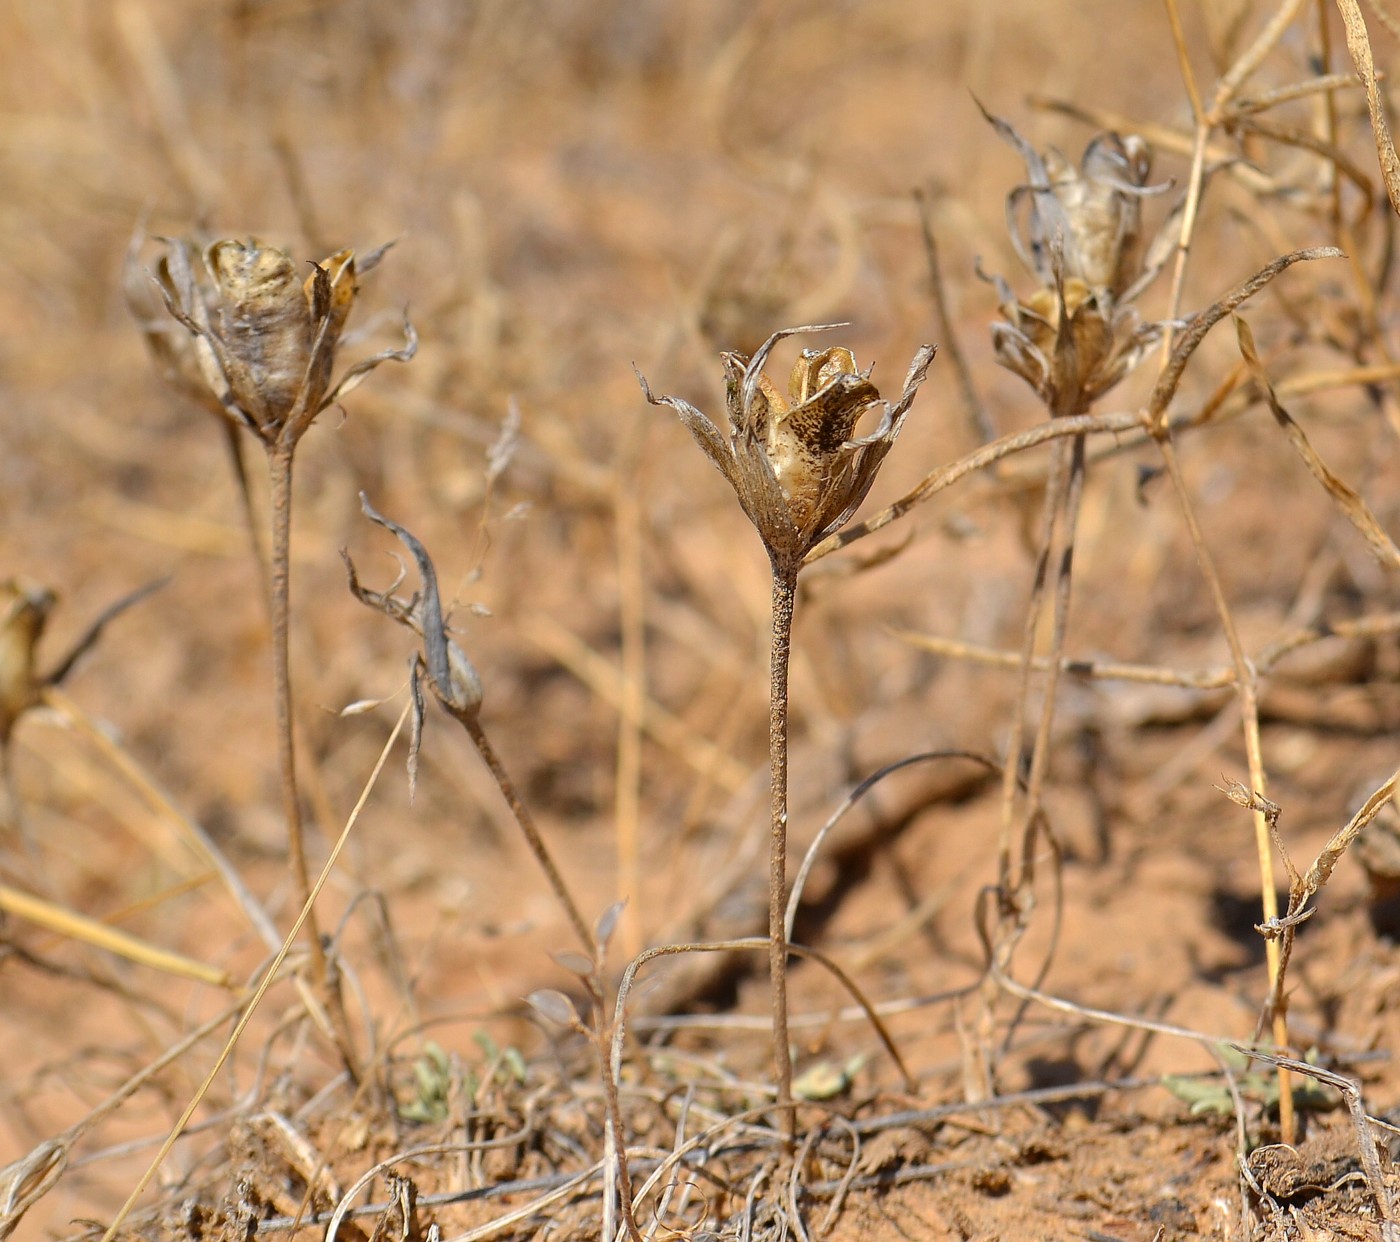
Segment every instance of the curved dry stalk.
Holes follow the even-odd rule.
[[[1143,417],[1136,413],[1116,413],[1105,415],[1083,415],[1062,417],[1025,430],[1007,434],[951,463],[937,468],[906,494],[865,521],[852,524],[822,540],[806,556],[803,564],[809,564],[885,527],[951,485],[1005,457],[1047,442],[1069,436],[1141,430],[1144,426]]]
[[[859,783],[847,796],[821,827],[807,850],[791,888],[785,912],[785,933],[788,940],[792,939],[796,917],[808,876],[828,835],[853,807],[887,777],[903,769],[919,763],[942,759],[967,759],[981,764],[990,770],[996,771],[1000,765],[975,752],[956,749],[943,749],[909,756],[886,765]]]
[[[648,949],[629,962],[619,983],[613,1021],[610,1066],[615,1081],[620,1073],[626,1018],[625,1005],[640,968],[657,958],[685,953],[729,952],[739,950],[759,950],[769,946],[770,940],[754,937],[733,940],[666,945]],[[909,1072],[887,1028],[873,1005],[849,976],[825,954],[808,946],[788,942],[787,952],[815,961],[829,971],[856,1002],[904,1080],[906,1089],[912,1094],[917,1091],[917,1082]],[[788,1111],[792,1112],[796,1106],[789,1100]]]
[[[1263,288],[1277,276],[1297,262],[1344,257],[1341,251],[1329,246],[1305,248],[1277,258],[1237,285],[1223,297],[1188,320],[1184,332],[1178,338],[1168,334],[1169,351],[1148,402],[1149,426],[1155,437],[1167,433],[1166,411],[1177,391],[1186,366],[1198,346],[1212,327]]]

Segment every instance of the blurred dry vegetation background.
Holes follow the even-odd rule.
[[[459,637],[485,682],[484,718],[590,915],[627,895],[627,946],[714,933],[765,866],[768,574],[758,539],[675,418],[644,403],[631,368],[712,412],[724,402],[718,356],[794,323],[850,321],[839,335],[890,396],[920,342],[945,344],[868,505],[880,506],[977,444],[934,309],[915,189],[927,194],[954,327],[993,426],[1005,433],[1046,417],[1025,384],[992,362],[996,294],[973,264],[1026,287],[1002,214],[1024,167],[979,114],[976,100],[1075,160],[1094,130],[1116,124],[1155,138],[1154,181],[1186,182],[1192,125],[1164,7],[1153,0],[1011,0],[958,6],[901,0],[400,0],[0,2],[0,576],[23,575],[60,593],[41,652],[56,656],[112,600],[169,574],[167,586],[116,620],[64,690],[212,835],[284,929],[291,922],[268,687],[267,625],[219,426],[155,376],[121,294],[132,235],[270,238],[302,259],[397,242],[362,286],[343,360],[395,343],[406,307],[422,346],[322,415],[301,449],[294,537],[292,644],[313,861],[345,822],[401,705],[411,645],[347,593],[340,547],[377,586],[395,575],[394,543],[360,516],[359,490],[432,550]],[[1252,827],[1211,785],[1246,773],[1232,694],[1070,678],[1064,683],[1046,803],[1066,856],[1064,931],[1045,987],[1081,1001],[1247,1038],[1263,994]],[[1031,578],[1046,450],[961,486],[803,576],[793,664],[793,835],[799,851],[855,783],[905,754],[945,747],[1001,753],[1017,685],[1012,671],[930,654],[900,631],[1017,651]],[[557,981],[568,932],[466,740],[430,711],[415,803],[396,752],[322,901],[357,976],[354,1021],[431,1037],[472,1063],[474,1031],[539,1052],[517,998]],[[880,1001],[934,994],[978,979],[973,892],[993,878],[997,782],[951,762],[896,776],[848,820],[810,882],[799,934],[834,953]],[[265,953],[219,886],[94,744],[48,710],[18,726],[13,771],[28,840],[0,838],[5,880],[246,979]],[[218,990],[172,981],[10,919],[0,940],[0,1164],[25,1155],[228,1001]],[[1258,404],[1236,398],[1228,416],[1180,437],[1180,456],[1243,639],[1252,652],[1291,628],[1390,612],[1397,589]],[[1156,452],[1140,445],[1091,465],[1077,544],[1069,655],[1192,669],[1227,666],[1230,656]],[[1393,634],[1314,647],[1264,688],[1265,754],[1289,847],[1305,862],[1396,764],[1400,661]],[[1369,184],[1374,208],[1348,183],[1343,204],[1378,310],[1345,261],[1301,264],[1244,308],[1274,382],[1384,361],[1391,227],[1361,90],[1336,90],[1337,142]],[[1212,176],[1180,305],[1197,310],[1286,250],[1332,243],[1327,157],[1238,129],[1215,153],[1252,162]],[[1394,1047],[1397,974],[1361,868],[1346,860],[1295,956],[1300,1047],[1342,1031],[1352,1053]],[[110,1219],[151,1152],[182,1106],[213,1054],[196,1052],[108,1124],[23,1230],[75,1234],[74,1217]],[[1364,495],[1386,529],[1400,530],[1396,403],[1386,386],[1317,384],[1288,403],[1325,460]],[[1063,1016],[1039,1014],[1003,1070],[1010,1090],[1110,1073],[1214,1068],[1194,1045],[1093,1035]],[[292,1055],[270,1010],[200,1115],[218,1121],[261,1090],[259,1056],[298,1067],[276,1091],[301,1101],[336,1072],[318,1043]],[[960,1054],[949,1005],[891,1019],[929,1098],[958,1098]],[[1243,1],[1184,6],[1186,44],[1207,84],[1269,16]],[[1319,74],[1318,20],[1329,25],[1333,71],[1349,71],[1336,12],[1308,3],[1258,72],[1254,95]],[[1227,322],[1192,362],[1173,410],[1196,411],[1242,364]],[[763,1010],[758,958],[750,978],[695,984],[681,1007]],[[867,1049],[869,1032],[848,1025],[801,1028],[798,1066]],[[695,1035],[697,1048],[763,1078],[762,1037],[735,1031]],[[794,1012],[845,1003],[827,980],[797,966]],[[1274,126],[1309,132],[1320,105],[1305,97],[1268,113]],[[1100,407],[1136,410],[1154,378],[1149,363]],[[166,1183],[200,1182],[194,1140],[168,1161]],[[1366,1061],[1381,1106],[1400,1103],[1394,1067]],[[489,486],[487,456],[518,416],[518,440]],[[620,894],[618,860],[634,839],[639,880]],[[1183,1107],[1161,1092],[1132,1106],[1170,1118]],[[866,1090],[897,1081],[878,1057],[861,1071]],[[1166,313],[1165,278],[1139,304],[1148,318]],[[346,704],[394,696],[383,708],[341,717]],[[1155,228],[1180,191],[1144,205]],[[1057,99],[1089,111],[1093,125],[1042,104]]]

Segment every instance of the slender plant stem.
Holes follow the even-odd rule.
[[[590,956],[596,952],[594,936],[555,863],[529,811],[475,714],[454,713],[467,730],[480,755],[496,782],[541,869],[581,943]]]
[[[271,489],[272,543],[269,569],[274,693],[281,787],[288,837],[289,868],[297,901],[304,906],[310,895],[310,879],[305,853],[304,832],[296,779],[289,641],[290,589],[290,544],[294,447],[277,445],[268,454]],[[325,978],[326,964],[314,910],[306,921],[318,983]]]
[[[1221,582],[1194,511],[1171,436],[1163,435],[1159,440],[1159,447],[1186,523],[1203,577],[1205,578],[1230,649],[1235,670],[1235,685],[1244,725],[1246,755],[1252,792],[1267,797],[1267,779],[1262,757],[1259,728],[1257,671],[1246,654],[1231,615]],[[1255,811],[1256,845],[1261,881],[1261,904],[1266,924],[1279,916],[1272,861],[1272,844],[1265,814]],[[1273,997],[1282,995],[1282,952],[1277,938],[1266,938],[1265,945],[1272,1011],[1269,1015],[1275,1042],[1281,1049],[1290,1047],[1286,1003],[1273,1006]],[[1278,1067],[1280,1128],[1284,1143],[1294,1141],[1296,1124],[1291,1082],[1285,1069]]]
[[[606,1193],[603,1238],[610,1242],[617,1235],[612,1218],[614,1201],[620,1208],[626,1233],[631,1242],[645,1242],[636,1222],[633,1200],[633,1188],[628,1161],[618,1090],[618,1079],[614,1072],[611,1055],[613,1018],[610,1022],[599,970],[587,981],[594,1007],[594,1021],[591,1033],[598,1062],[598,1068],[604,1092],[607,1129],[608,1163],[615,1165],[616,1177]]]
[[[769,943],[774,1073],[784,1133],[789,1143],[795,1138],[795,1115],[791,1105],[791,1064],[789,1048],[786,967],[788,953],[785,920],[787,897],[786,867],[788,804],[788,691],[791,636],[799,562],[785,563],[774,557],[772,564],[772,602],[770,680],[770,770],[771,792],[769,904]]]
[[[304,834],[295,769],[295,752],[289,648],[290,586],[290,551],[294,442],[268,447],[272,519],[269,590],[275,707],[284,812],[287,821],[289,866],[297,901],[305,916],[304,922],[310,946],[311,984],[326,1012],[330,1034],[353,1081],[360,1081],[361,1070],[338,982],[332,977],[313,906],[314,898],[305,853]]]
[[[1017,798],[1036,639],[1051,567],[1050,562],[1054,531],[1068,472],[1067,449],[1064,441],[1056,441],[1041,515],[1041,542],[1023,629],[1016,711],[1013,717],[1003,776],[1001,825],[998,854],[998,885],[1003,903],[1011,902],[1017,885],[1012,879],[1020,870],[1014,852]]]
[[[1068,622],[1075,537],[1085,478],[1085,438],[1079,435],[1071,441],[1065,490],[1061,498],[1060,527],[1060,560],[1054,567],[1055,574],[1052,607],[1052,639],[1045,678],[1040,720],[1034,740],[1022,828],[1023,849],[1019,861],[1018,888],[1030,883],[1034,860],[1031,847],[1033,827],[1040,813],[1051,747],[1051,737]]]

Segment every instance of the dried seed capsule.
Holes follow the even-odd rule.
[[[828,329],[831,324],[782,330],[770,337],[751,360],[738,352],[722,354],[730,428],[727,435],[706,415],[681,398],[653,395],[644,377],[638,376],[648,401],[673,407],[712,462],[725,476],[775,562],[797,564],[816,543],[845,524],[865,498],[933,359],[935,348],[924,345],[915,355],[897,403],[884,401],[866,371],[860,371],[850,350],[840,347],[804,352],[793,368],[786,399],[762,370],[775,343],[797,333]],[[867,435],[856,437],[858,423],[872,415],[877,423]]]

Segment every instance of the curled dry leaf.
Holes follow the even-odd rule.
[[[347,554],[342,554],[347,567],[350,589],[357,599],[411,629],[423,639],[424,649],[421,663],[428,675],[428,684],[444,707],[456,717],[475,717],[480,711],[483,694],[480,678],[468,657],[448,635],[442,610],[435,566],[421,542],[404,528],[379,514],[362,491],[360,495],[362,510],[372,521],[393,533],[408,549],[414,558],[423,582],[422,590],[406,600],[392,595],[393,585],[385,592],[373,592],[360,584],[353,563]]]
[[[772,335],[751,359],[735,352],[722,355],[726,384],[728,431],[681,397],[655,396],[641,373],[637,374],[648,402],[673,408],[714,465],[724,474],[775,564],[795,566],[816,543],[845,524],[863,501],[896,438],[935,353],[934,346],[921,346],[911,364],[897,402],[884,401],[870,378],[870,369],[860,371],[850,350],[841,347],[804,351],[794,367],[785,396],[762,370],[772,349],[780,340],[799,333],[828,330],[839,325],[816,325],[782,330]],[[875,425],[866,435],[856,436],[857,425],[873,418]]]

